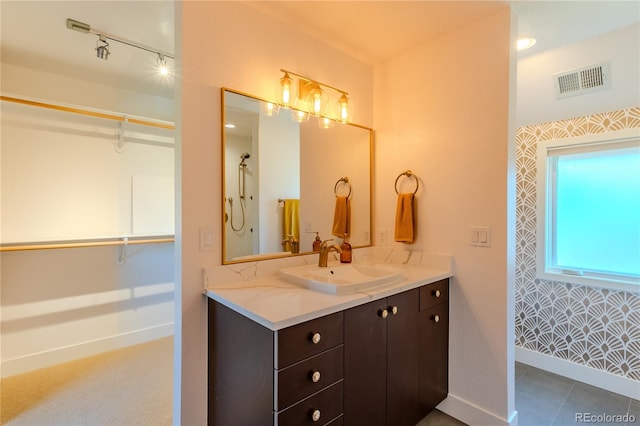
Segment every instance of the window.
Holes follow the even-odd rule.
[[[546,279],[618,289],[637,290],[640,283],[640,137],[637,129],[552,141],[538,146],[537,264],[538,276]]]

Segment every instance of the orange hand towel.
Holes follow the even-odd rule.
[[[348,197],[342,196],[337,196],[336,200],[334,216],[334,220],[332,230],[332,235],[339,237],[344,238],[346,234],[350,234],[350,221],[351,211],[350,201]]]
[[[395,241],[413,244],[415,237],[415,233],[414,229],[415,225],[414,208],[414,200],[415,198],[413,193],[404,193],[398,195],[395,228]]]

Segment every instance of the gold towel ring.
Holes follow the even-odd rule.
[[[338,194],[337,193],[337,188],[340,183],[343,182],[349,186],[349,191],[346,197],[349,198],[351,194],[352,190],[351,184],[349,182],[349,178],[347,177],[341,177],[336,183],[334,187],[334,192],[337,198]]]
[[[395,181],[394,185],[396,194],[399,194],[398,187],[397,189],[398,180],[403,176],[409,177],[413,177],[415,179],[416,183],[416,187],[414,193],[413,191],[414,196],[417,192],[419,187],[419,181],[416,175],[411,170],[407,170],[398,175],[398,176]]]

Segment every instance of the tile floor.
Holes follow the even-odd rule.
[[[599,425],[640,426],[640,401],[623,396],[561,376],[520,363],[516,363],[515,403],[518,414],[518,426],[578,426],[582,424],[593,426]],[[463,423],[439,411],[434,410],[416,426],[465,426]],[[626,422],[623,417],[619,422],[615,415],[623,416],[628,415]],[[610,418],[597,418],[608,414]],[[582,419],[576,418],[576,415],[582,415]],[[640,396],[640,385],[638,391]]]
[[[597,425],[640,425],[640,402],[599,388],[523,364],[516,363],[515,403],[519,416],[519,426],[574,426],[582,424]],[[614,416],[623,416],[628,414],[628,422],[623,418],[618,419]],[[599,418],[607,415],[612,417]]]

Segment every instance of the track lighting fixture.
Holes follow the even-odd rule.
[[[109,47],[109,41],[113,41],[143,50],[157,55],[158,72],[164,76],[169,74],[166,58],[175,59],[173,55],[123,38],[96,29],[92,29],[90,25],[71,19],[67,19],[66,24],[67,28],[79,32],[93,34],[98,36],[96,47],[96,56],[106,61],[111,53]]]
[[[107,60],[110,53],[109,50],[109,44],[104,36],[100,36],[99,37],[96,44],[96,53],[98,58],[101,59]]]
[[[169,73],[169,69],[167,65],[166,59],[163,54],[158,53],[157,63],[158,65],[158,70],[159,74],[163,76],[167,76]]]
[[[313,115],[319,118],[321,127],[329,127],[334,120],[343,123],[347,123],[351,117],[351,111],[352,107],[349,100],[347,92],[337,88],[320,82],[288,70],[280,69],[285,74],[280,80],[280,86],[279,103],[283,108],[294,108],[293,116],[298,121],[307,120],[309,115]],[[333,111],[331,107],[329,93],[326,89],[330,89],[338,94],[339,98],[335,101]],[[291,75],[298,77],[297,85],[294,85],[294,81]],[[294,96],[294,88],[298,88]]]

